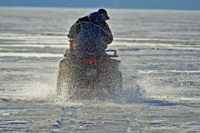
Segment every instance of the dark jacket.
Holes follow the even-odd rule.
[[[79,18],[75,23],[70,29],[69,34],[67,35],[69,38],[76,39],[76,38],[80,31],[81,27],[81,22],[91,22],[103,28],[106,31],[103,33],[104,39],[105,37],[106,44],[108,44],[112,43],[113,39],[113,36],[111,31],[108,25],[105,21],[102,15],[98,12],[93,12],[95,13],[92,13],[89,15],[82,18]]]
[[[76,37],[75,42],[75,49],[79,51],[90,52],[100,51],[104,51],[105,48],[106,50],[107,45],[105,39],[105,37],[101,34],[107,34],[104,32],[106,32],[103,28],[93,23],[89,22],[84,22],[83,20],[80,25],[81,27],[79,33]]]

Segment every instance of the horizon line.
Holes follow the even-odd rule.
[[[53,6],[1,6],[0,4],[0,8],[1,7],[13,8],[11,7],[20,8],[64,8],[62,9],[67,8],[73,8],[92,9],[98,8],[99,10],[99,8],[112,9],[117,9],[132,10],[169,10],[184,11],[200,11],[200,9],[182,9],[176,8],[178,9],[173,8],[175,9],[161,8],[121,8],[105,7],[69,7]]]

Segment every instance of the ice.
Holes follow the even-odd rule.
[[[108,132],[200,132],[200,127],[199,119],[200,113],[200,104],[199,100],[200,90],[200,57],[200,35],[199,30],[200,20],[199,11],[147,10],[121,10],[109,9],[108,11],[111,18],[108,22],[111,29],[114,35],[114,42],[107,48],[116,50],[119,56],[117,60],[121,60],[120,67],[123,78],[123,85],[122,94],[116,91],[113,98],[105,100],[87,100],[79,99],[75,100],[69,99],[68,95],[57,96],[56,89],[56,83],[58,64],[68,46],[68,40],[66,36],[70,27],[76,20],[78,16],[83,16],[95,10],[91,9],[28,8],[0,7],[0,123],[2,132]]]

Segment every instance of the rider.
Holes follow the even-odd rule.
[[[75,48],[78,49],[84,49],[84,47],[89,47],[87,46],[96,47],[97,50],[98,49],[102,47],[105,49],[107,48],[107,44],[110,44],[113,40],[113,36],[111,31],[107,23],[106,24],[106,20],[110,19],[107,14],[106,10],[104,9],[99,9],[98,12],[94,12],[90,14],[87,16],[80,18],[74,23],[70,29],[69,33],[67,36],[71,39],[75,40]]]

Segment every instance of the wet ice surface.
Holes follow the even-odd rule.
[[[96,100],[71,100],[66,96],[57,97],[56,92],[56,79],[59,59],[63,58],[63,54],[68,47],[66,35],[67,30],[60,28],[65,18],[56,17],[59,19],[63,19],[63,21],[49,23],[50,17],[45,15],[46,13],[44,9],[37,10],[32,9],[30,14],[23,14],[25,9],[16,9],[19,13],[15,16],[13,9],[8,11],[4,8],[0,10],[7,13],[10,18],[0,14],[0,17],[6,17],[0,20],[0,27],[5,32],[0,32],[0,131],[5,132],[17,131],[22,132],[116,132],[200,132],[200,104],[199,100],[200,88],[200,71],[200,51],[199,47],[200,41],[198,27],[192,29],[191,27],[199,25],[199,19],[195,11],[191,15],[185,16],[184,21],[173,23],[167,21],[165,25],[165,32],[159,30],[164,28],[154,28],[156,21],[152,21],[145,28],[146,20],[141,19],[144,17],[134,16],[144,23],[131,24],[134,25],[139,25],[138,29],[126,29],[122,30],[115,21],[110,21],[112,27],[116,36],[115,40],[107,49],[116,49],[119,56],[118,59],[122,61],[120,65],[120,70],[123,76],[123,94],[120,99],[116,97],[104,101]],[[47,9],[51,14],[57,16],[58,13],[74,12],[74,10],[66,10]],[[142,16],[146,16],[146,11],[134,11]],[[180,24],[180,29],[177,25],[172,32],[169,24],[176,25]],[[127,31],[133,35],[119,34]],[[29,24],[29,19],[34,19],[38,21],[35,21]],[[188,28],[189,32],[185,31],[183,24]],[[180,19],[184,13],[178,12]],[[21,21],[26,25],[24,29],[21,25]],[[74,17],[74,21],[69,20],[70,26],[76,19]],[[149,34],[153,28],[156,33]],[[31,29],[32,25],[37,26],[36,29]],[[115,15],[115,11],[110,10],[111,14]],[[39,10],[41,15],[36,15]],[[156,37],[158,31],[160,36]],[[148,30],[145,33],[142,29]],[[161,11],[160,16],[164,16]],[[160,22],[159,26],[165,22]],[[80,14],[79,10],[75,13]],[[136,31],[140,34],[135,35]],[[40,25],[42,24],[46,25],[46,27]],[[43,19],[48,21],[43,22]],[[171,35],[176,34],[176,37]],[[161,17],[160,21],[164,19]],[[154,13],[159,14],[155,11]]]
[[[1,87],[0,85],[1,96],[0,103],[1,131],[28,131],[32,132],[45,131],[95,131],[102,131],[106,132],[113,131],[125,132],[130,131],[150,131],[148,132],[161,131],[183,132],[186,131],[199,131],[199,118],[200,114],[199,101],[199,58],[198,50],[173,49],[161,48],[129,47],[125,48],[123,47],[113,46],[109,48],[118,50],[119,58],[122,62],[120,68],[123,75],[123,95],[121,101],[112,100],[104,101],[70,100],[65,97],[56,97],[56,77],[58,66],[58,60],[62,57],[39,57],[35,54],[36,57],[21,57],[5,56],[1,57]],[[37,48],[41,50],[44,48]]]

